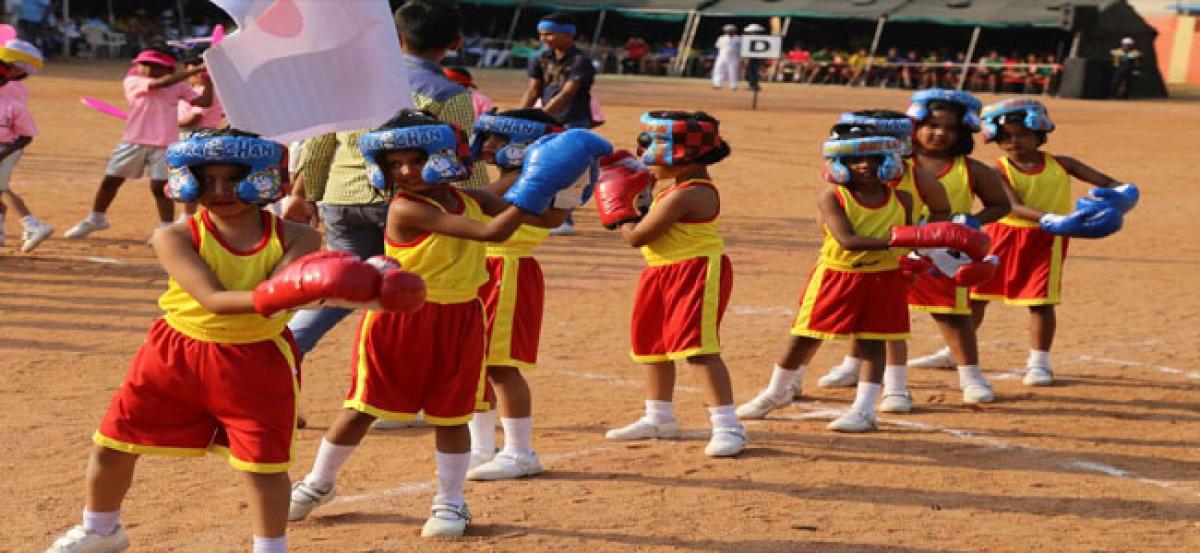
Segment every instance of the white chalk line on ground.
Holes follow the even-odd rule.
[[[1112,365],[1126,366],[1149,367],[1166,374],[1182,375],[1189,379],[1200,380],[1200,371],[1190,371],[1178,368],[1163,365],[1159,365],[1137,361],[1087,355],[1080,355],[1079,360],[1086,362],[1114,364]]]

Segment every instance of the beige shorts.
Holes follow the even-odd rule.
[[[10,191],[10,179],[17,163],[23,152],[23,149],[14,152],[3,160],[0,164],[0,191]]]
[[[109,176],[128,178],[140,178],[146,174],[147,167],[149,179],[164,181],[168,179],[168,166],[166,160],[166,147],[152,146],[122,142],[115,148],[110,157],[105,174]]]

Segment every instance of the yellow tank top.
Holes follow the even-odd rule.
[[[422,277],[425,281],[427,301],[444,304],[467,302],[477,297],[478,290],[489,278],[485,264],[485,243],[434,233],[426,233],[411,241],[402,243],[386,239],[385,254],[399,261],[403,268]],[[484,216],[480,207],[473,198],[450,186],[449,190],[458,198],[459,210],[453,213],[476,221],[484,222]],[[418,195],[401,192],[398,197],[431,205],[444,212],[448,212],[445,207],[434,201]]]
[[[842,208],[848,219],[855,234],[859,236],[889,239],[891,227],[905,225],[905,207],[891,188],[886,188],[887,197],[879,206],[865,206],[846,188],[839,186],[834,188]],[[823,242],[820,255],[820,263],[835,270],[857,272],[876,272],[894,270],[899,267],[899,255],[896,250],[848,251],[841,246],[825,225]]]
[[[239,252],[224,243],[210,219],[207,210],[201,210],[187,222],[191,228],[193,245],[204,262],[211,270],[226,291],[250,291],[269,277],[284,254],[282,222],[267,211],[262,211],[264,234],[261,241],[249,251]],[[164,319],[171,327],[187,336],[200,341],[235,344],[259,342],[277,337],[283,332],[291,315],[286,311],[267,318],[256,313],[234,314],[213,314],[205,309],[171,277],[167,291],[157,301],[164,314]]]
[[[912,198],[911,221],[915,224],[928,216],[928,211],[925,203],[916,183],[916,173],[914,169],[915,161],[911,158],[905,158],[904,162],[906,169],[902,177],[897,181],[893,181],[893,185],[896,189],[908,192]]]
[[[534,249],[545,241],[549,235],[549,229],[528,225],[522,225],[506,240],[499,244],[486,244],[486,256],[491,257],[532,257]],[[483,220],[487,221],[492,219],[485,215]]]
[[[1031,208],[1048,213],[1059,214],[1066,214],[1074,210],[1071,189],[1071,177],[1052,155],[1042,152],[1043,160],[1042,167],[1034,173],[1026,173],[1017,167],[1006,157],[1000,159],[999,164],[1004,176],[1012,187],[1023,204]],[[999,221],[1010,226],[1021,227],[1038,227],[1040,223],[1009,214]]]
[[[718,212],[710,219],[702,221],[676,221],[661,235],[640,249],[649,266],[661,266],[699,257],[718,256],[723,254],[724,241],[718,230],[719,208]],[[717,191],[715,186],[710,180],[696,179],[677,184],[657,194],[651,204],[651,210],[668,194],[673,191],[695,186],[705,186]]]
[[[954,161],[940,174],[935,176],[943,186],[947,194],[950,204],[950,210],[952,214],[971,213],[973,209],[974,199],[973,189],[966,157],[961,155],[955,157]]]

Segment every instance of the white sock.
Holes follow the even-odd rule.
[[[94,211],[90,212],[86,219],[93,223],[101,223],[106,221],[106,214],[103,212],[98,212]]]
[[[505,441],[504,446],[504,450],[510,452],[533,453],[532,442],[532,417],[511,418],[501,417],[501,424],[503,428]]]
[[[304,477],[304,482],[322,490],[328,490],[333,484],[340,469],[354,451],[357,445],[339,445],[328,442],[323,436],[313,467],[308,475]]]
[[[655,424],[663,424],[673,422],[676,420],[673,408],[672,402],[668,401],[652,400],[645,400],[645,419]]]
[[[40,224],[40,220],[32,214],[28,214],[22,218],[22,223],[25,228],[31,228]],[[0,219],[0,226],[4,222]]]
[[[112,535],[116,530],[119,524],[120,510],[105,512],[95,512],[91,511],[85,507],[83,514],[83,527],[87,530],[92,531],[104,536]]]
[[[445,453],[438,450],[435,455],[437,470],[438,487],[434,499],[434,504],[450,504],[462,506],[465,502],[464,493],[464,484],[470,460],[470,453]]]
[[[1030,350],[1030,354],[1028,358],[1027,366],[1046,367],[1050,366],[1050,351]]]
[[[886,365],[883,377],[883,389],[889,391],[898,391],[902,392],[907,390],[907,365]]]
[[[162,228],[168,227],[173,224],[173,221],[160,221],[157,227],[157,228],[161,229]]]
[[[736,415],[734,406],[730,404],[727,405],[717,406],[708,408],[711,423],[714,430],[725,428],[743,428]]]
[[[959,365],[957,368],[959,376],[960,387],[964,387],[969,384],[982,383],[980,382],[986,383],[986,379],[984,378],[978,365]]]
[[[253,546],[252,553],[285,553],[287,549],[286,544],[286,535],[272,538],[263,537],[255,535],[253,538]]]
[[[860,369],[862,364],[862,359],[848,355],[844,356],[843,360],[839,367],[846,372],[853,372],[857,373]]]
[[[782,398],[789,393],[787,390],[791,383],[802,377],[806,366],[802,365],[793,371],[776,364],[773,369],[769,383],[766,389],[767,394],[776,398]]]
[[[855,399],[850,409],[868,413],[874,412],[875,404],[881,389],[881,385],[875,383],[860,381],[857,386],[856,395]]]
[[[495,429],[496,410],[490,410],[486,412],[476,412],[473,418],[468,423],[471,439],[471,453],[475,455],[489,457],[495,454],[496,450]]]

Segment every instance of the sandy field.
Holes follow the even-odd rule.
[[[917,408],[912,414],[882,416],[879,433],[842,436],[823,429],[832,411],[848,406],[852,391],[818,389],[815,380],[845,352],[841,343],[824,347],[805,379],[805,399],[763,421],[749,424],[750,448],[737,459],[714,460],[702,455],[709,421],[693,374],[680,371],[676,404],[687,438],[676,442],[613,443],[602,432],[641,416],[641,369],[627,357],[629,312],[642,259],[599,225],[591,207],[580,212],[576,236],[551,239],[539,252],[548,282],[540,366],[528,375],[535,395],[535,442],[547,472],[526,481],[467,484],[467,498],[476,517],[465,539],[423,542],[418,536],[432,497],[432,437],[426,428],[372,433],[337,482],[340,497],[288,531],[293,551],[833,551],[1194,551],[1200,548],[1200,359],[1197,347],[1200,246],[1197,240],[1196,142],[1200,104],[1168,101],[1118,103],[1049,99],[1057,126],[1046,149],[1078,157],[1119,178],[1140,183],[1144,197],[1121,233],[1105,240],[1072,242],[1053,361],[1058,383],[1052,388],[1026,389],[1018,377],[1028,350],[1026,311],[994,305],[980,337],[983,366],[996,387],[996,404],[964,406],[952,372],[913,369],[910,376]],[[18,165],[13,187],[58,231],[32,255],[19,254],[20,223],[10,214],[0,263],[0,456],[6,499],[0,503],[0,551],[40,551],[79,519],[89,438],[157,311],[155,303],[167,280],[145,242],[155,222],[146,180],[127,183],[109,215],[114,228],[84,241],[66,241],[60,233],[85,215],[122,124],[80,106],[81,94],[121,103],[122,62],[52,65],[29,82],[40,134]],[[598,130],[620,146],[632,147],[641,111],[656,108],[705,109],[718,117],[735,154],[712,171],[724,197],[721,224],[737,276],[722,336],[738,402],[752,398],[782,351],[801,288],[815,260],[820,234],[815,221],[821,143],[837,113],[847,109],[906,106],[906,91],[769,84],[753,112],[748,91],[713,91],[705,81],[604,77],[595,86],[609,122]],[[250,536],[245,495],[233,470],[219,457],[142,459],[122,517],[135,551],[246,551]],[[305,362],[303,404],[311,425],[298,433],[293,478],[304,475],[347,387],[353,323],[338,326]],[[515,72],[481,72],[481,87],[503,106],[511,106],[524,88],[524,76]],[[913,355],[922,355],[941,345],[932,321],[914,317]],[[975,156],[991,164],[1000,151],[981,144]]]

